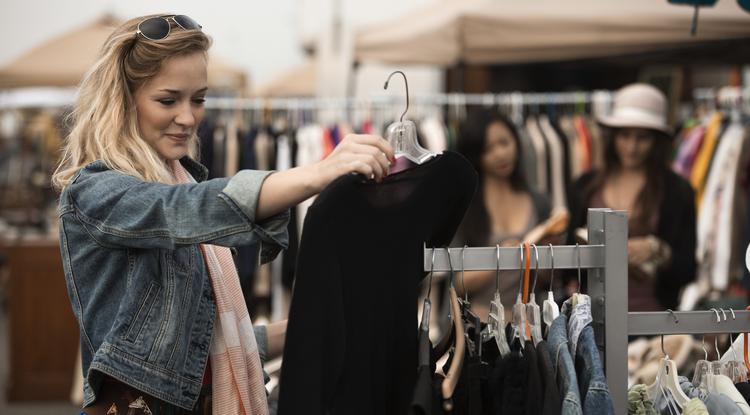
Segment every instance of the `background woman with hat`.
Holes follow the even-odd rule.
[[[586,173],[574,182],[569,199],[571,216],[568,238],[572,243],[578,228],[586,227],[587,208],[609,208],[628,211],[629,220],[628,258],[629,262],[628,298],[630,311],[653,311],[676,307],[680,290],[695,278],[695,245],[696,241],[694,193],[689,183],[672,171],[668,164],[672,143],[671,129],[667,123],[667,105],[665,96],[653,86],[643,84],[631,84],[616,93],[612,115],[597,120],[604,130],[604,169]]]

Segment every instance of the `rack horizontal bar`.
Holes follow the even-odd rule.
[[[424,271],[450,271],[452,266],[453,271],[468,270],[493,270],[498,269],[497,251],[495,247],[442,248],[434,248],[434,263],[432,262],[433,248],[424,247]],[[579,267],[579,253],[580,255],[580,269],[604,268],[604,245],[581,245],[578,250],[575,246],[565,245],[567,246],[554,246],[550,252],[550,246],[538,246],[539,269],[552,269],[552,256],[554,256],[554,269],[575,269]],[[521,266],[520,249],[515,247],[500,247],[500,270],[518,270]],[[531,252],[531,265],[532,269],[536,268],[536,256],[533,246]],[[448,251],[450,255],[450,264],[448,257]]]
[[[715,312],[711,311],[657,312],[628,312],[628,335],[635,335],[708,334],[750,332],[750,311],[741,311],[735,310],[735,319],[727,308],[723,313],[719,309],[719,316],[720,322],[717,322],[717,316]]]

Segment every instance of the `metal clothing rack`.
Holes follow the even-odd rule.
[[[588,294],[592,301],[593,327],[598,347],[601,352],[608,384],[616,413],[627,414],[627,348],[629,335],[708,334],[750,332],[750,311],[734,311],[734,317],[728,311],[719,314],[721,321],[717,323],[717,313],[713,311],[663,312],[628,312],[627,297],[628,264],[627,253],[628,226],[626,212],[607,209],[588,209],[588,245],[574,246],[553,246],[554,269],[578,269],[587,270]],[[433,248],[424,247],[424,271],[451,271],[470,270],[494,270],[498,268],[497,247],[480,247],[435,249],[433,263]],[[520,248],[500,248],[500,270],[520,270]],[[539,269],[551,269],[550,247],[538,245]],[[531,258],[531,268],[536,269],[536,257],[534,253]]]
[[[580,257],[580,269],[587,270],[588,294],[591,298],[593,325],[597,344],[603,357],[605,370],[614,405],[618,413],[626,413],[627,367],[627,326],[628,322],[627,305],[627,217],[624,212],[607,209],[590,209],[588,213],[588,245],[574,246],[553,246],[554,270],[579,268],[579,253]],[[433,248],[424,247],[424,271],[443,271],[458,270],[497,270],[497,247],[489,247],[436,249],[434,264],[432,260]],[[500,248],[500,270],[520,270],[520,248]],[[539,269],[551,269],[552,259],[549,246],[538,246]],[[536,269],[536,253],[531,258],[531,268]],[[450,264],[447,255],[451,255]],[[607,292],[616,294],[607,296]]]

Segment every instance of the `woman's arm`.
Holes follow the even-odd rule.
[[[393,150],[386,140],[378,136],[370,135],[348,135],[334,150],[328,157],[314,164],[294,168],[272,174],[264,181],[260,193],[256,213],[256,220],[262,220],[284,211],[318,193],[334,180],[344,174],[356,172],[379,181],[389,173],[389,169],[394,157]]]

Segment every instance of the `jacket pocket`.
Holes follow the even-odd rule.
[[[190,272],[194,264],[194,257],[198,248],[194,245],[190,245],[188,246],[184,246],[168,251],[167,257],[175,269],[181,272]]]
[[[151,316],[153,308],[161,288],[158,284],[152,281],[131,322],[125,335],[125,340],[131,342],[135,342],[138,338],[146,323]]]

